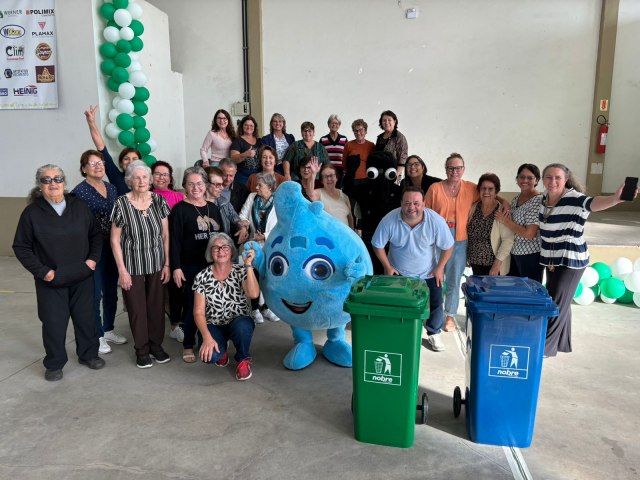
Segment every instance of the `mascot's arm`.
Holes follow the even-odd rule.
[[[352,192],[354,185],[355,175],[360,165],[360,155],[350,155],[345,159],[346,169],[343,181],[343,190],[348,196],[353,197]]]

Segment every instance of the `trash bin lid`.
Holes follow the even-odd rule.
[[[423,310],[428,303],[429,297],[429,290],[425,281],[415,278],[396,276],[379,275],[373,276],[367,275],[358,280],[351,288],[347,302],[352,303],[387,306],[392,306],[414,308]]]
[[[544,287],[536,281],[526,278],[503,276],[480,276],[472,275],[466,279],[463,290],[468,301],[478,304],[493,304],[515,306],[524,314],[557,315],[557,307]]]

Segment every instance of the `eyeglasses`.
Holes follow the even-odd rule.
[[[100,166],[104,166],[105,164],[104,160],[91,160],[87,162],[87,165],[94,168]]]
[[[302,130],[303,135],[305,133],[311,133],[315,130],[309,129],[306,129]]]
[[[224,116],[220,117],[216,117],[216,120],[223,121],[228,121],[228,119]]]
[[[56,184],[64,183],[65,179],[65,177],[60,175],[61,176],[49,177],[51,176],[41,177],[40,179],[40,183],[43,184],[50,184],[53,182],[58,183]]]
[[[336,176],[336,174],[328,174],[324,175],[321,175],[321,178],[324,179],[328,179],[335,178]]]
[[[201,181],[199,182],[188,182],[186,183],[186,187],[191,188],[197,187],[199,188],[204,186],[205,184],[205,183]]]
[[[362,127],[354,129],[353,128],[353,132],[354,134],[365,133],[365,129]]]
[[[446,171],[449,172],[456,172],[461,171],[466,167],[462,166],[453,166],[449,167],[446,167]]]
[[[524,180],[533,181],[537,178],[534,176],[533,176],[520,175],[516,177],[517,180],[526,181]]]
[[[311,170],[312,168],[311,166],[307,165],[303,166],[302,167],[301,165],[300,170]]]
[[[231,250],[231,248],[229,245],[215,246],[215,245],[211,247],[211,250],[216,253],[219,252],[227,252]]]
[[[224,186],[224,184],[222,183],[218,183],[210,182],[210,185],[214,187],[215,188],[223,188]]]
[[[163,178],[170,178],[171,174],[169,173],[164,173],[156,172],[152,174],[154,177]]]
[[[418,168],[421,164],[418,162],[412,162],[410,163],[406,163],[405,167],[408,168]]]

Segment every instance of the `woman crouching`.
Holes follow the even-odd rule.
[[[216,233],[210,237],[205,255],[207,260],[211,264],[197,275],[193,283],[194,297],[194,320],[203,340],[199,352],[201,360],[206,363],[213,363],[224,368],[229,362],[227,347],[229,339],[233,342],[236,350],[235,359],[238,363],[236,370],[236,379],[242,381],[251,378],[251,358],[249,351],[254,329],[254,322],[250,316],[250,300],[259,297],[259,285],[252,264],[256,252],[252,249],[247,250],[243,256],[244,266],[233,264],[233,258],[237,258],[237,252],[232,239],[226,233]]]

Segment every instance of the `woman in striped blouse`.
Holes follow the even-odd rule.
[[[546,337],[545,356],[556,356],[557,352],[571,352],[571,303],[581,277],[589,262],[589,254],[583,233],[586,220],[591,212],[605,210],[624,201],[620,198],[624,184],[619,187],[614,195],[590,197],[582,193],[583,187],[577,182],[569,168],[562,164],[555,163],[547,166],[543,171],[543,183],[546,190],[543,196],[539,218],[541,244],[540,263],[546,268],[547,280],[546,286],[550,295],[559,308],[559,315],[549,319]]]

